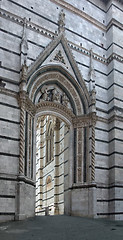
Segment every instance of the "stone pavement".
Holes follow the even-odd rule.
[[[22,221],[12,222],[1,223],[0,226],[0,240],[70,240],[106,240],[123,240],[123,222],[119,221],[113,221],[102,219],[92,219],[79,217],[65,216],[40,216],[42,217],[37,217],[31,218],[27,220]]]

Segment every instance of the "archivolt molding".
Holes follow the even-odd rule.
[[[18,99],[19,103],[21,109],[28,112],[32,117],[35,117],[36,115],[41,113],[44,112],[48,114],[48,112],[50,112],[54,114],[57,113],[64,117],[70,121],[74,128],[86,127],[90,126],[95,126],[97,119],[96,113],[82,114],[78,116],[73,113],[72,110],[66,107],[59,103],[55,102],[46,101],[42,101],[36,104],[32,103],[27,94],[23,92],[23,93],[21,92]]]
[[[43,113],[45,114],[50,112],[51,113],[54,115],[58,114],[69,120],[69,121],[72,125],[72,120],[74,117],[75,116],[71,110],[58,103],[53,102],[49,102],[45,101],[47,102],[41,102],[37,104],[36,103],[35,109],[35,113],[38,114]]]
[[[30,65],[28,69],[28,77],[29,81],[28,85],[29,85],[31,80],[32,80],[32,76],[34,79],[35,74],[37,75],[39,74],[37,69],[38,69],[42,68],[40,67],[47,57],[49,57],[53,50],[57,48],[58,44],[61,44],[65,52],[72,69],[75,75],[76,79],[75,81],[80,85],[83,91],[83,94],[81,95],[85,96],[87,102],[89,102],[89,94],[86,85],[82,76],[80,72],[76,62],[74,58],[71,50],[69,46],[68,47],[68,42],[66,38],[65,38],[63,33],[60,33],[58,37],[57,37],[51,42],[50,43],[44,50],[37,58],[35,62]],[[53,65],[45,66],[47,69],[48,72],[48,68],[55,68],[57,72],[58,71],[60,70],[61,71],[65,73],[63,74],[71,75],[68,70],[67,70],[62,66],[60,69],[60,65],[56,65],[58,66],[51,64]]]
[[[29,98],[33,101],[31,102],[35,102],[35,98],[37,93],[41,88],[42,85],[44,84],[48,84],[50,82],[51,85],[54,81],[55,82],[65,91],[69,93],[68,94],[72,97],[71,98],[75,105],[76,110],[76,114],[78,115],[82,115],[84,112],[83,108],[83,104],[85,104],[86,111],[87,113],[88,107],[87,102],[86,104],[84,100],[83,103],[76,89],[73,85],[68,79],[58,72],[52,72],[50,73],[43,74],[43,75],[38,77],[33,83],[29,93]],[[77,82],[75,82],[76,85],[79,90],[82,97],[83,97],[84,93],[83,89],[81,89],[81,88]]]

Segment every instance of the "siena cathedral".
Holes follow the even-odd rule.
[[[0,0],[0,13],[1,17],[0,28],[0,221],[20,220],[37,215],[43,215],[47,212],[51,215],[67,215],[97,218],[108,218],[116,220],[123,220],[123,30],[123,0],[17,0]]]

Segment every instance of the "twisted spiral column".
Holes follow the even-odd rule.
[[[24,172],[24,159],[23,161],[24,155],[24,122],[25,112],[24,107],[21,107],[20,114],[20,148],[19,163],[19,173],[23,174]]]
[[[95,126],[92,126],[92,136],[91,151],[91,182],[94,182],[95,180]]]

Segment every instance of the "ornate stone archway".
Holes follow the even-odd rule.
[[[76,193],[78,196],[83,188],[82,195],[84,193],[85,185],[89,192],[96,188],[94,183],[95,179],[95,128],[96,116],[94,111],[90,111],[89,104],[95,104],[93,97],[91,95],[91,102],[89,103],[89,95],[85,94],[84,90],[78,82],[65,70],[61,66],[55,67],[55,71],[51,67],[49,72],[49,65],[46,72],[46,66],[41,68],[28,77],[28,72],[25,64],[22,69],[22,71],[19,97],[20,109],[20,147],[19,170],[19,184],[22,179],[33,184],[35,177],[35,158],[36,154],[35,149],[35,128],[36,116],[44,114],[52,114],[59,117],[69,123],[69,127],[72,129],[71,134],[71,141],[73,152],[70,153],[72,163],[69,168],[70,176],[69,192],[68,197],[69,206],[68,214],[78,214],[82,215],[82,208],[77,210],[74,203]],[[91,200],[90,207],[87,211],[87,215],[94,215],[95,213],[94,206],[92,206],[95,201]],[[86,190],[87,197],[86,201],[90,201]],[[64,95],[66,100],[64,105],[63,99]],[[19,218],[21,218],[21,213],[18,213]],[[58,94],[61,98],[57,97]],[[34,198],[33,203],[34,205]]]

